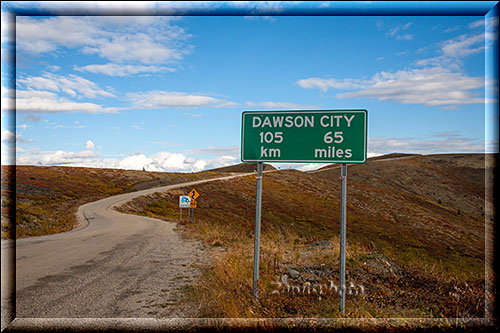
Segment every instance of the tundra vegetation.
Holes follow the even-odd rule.
[[[365,165],[352,165],[348,167],[347,218],[347,275],[346,318],[483,318],[487,315],[492,316],[490,306],[494,271],[485,268],[485,245],[492,237],[485,233],[485,226],[493,224],[494,217],[488,214],[493,199],[488,193],[493,179],[485,179],[494,166],[481,154],[444,155],[396,155],[370,159]],[[252,297],[252,282],[255,206],[255,176],[247,176],[226,181],[216,181],[195,186],[199,194],[193,222],[179,220],[178,196],[187,194],[192,188],[185,188],[138,198],[119,208],[123,211],[178,222],[178,229],[187,237],[196,237],[210,246],[214,264],[204,268],[202,279],[188,291],[186,299],[194,304],[202,317],[247,318],[323,318],[342,317],[338,310],[338,294],[333,286],[339,283],[339,228],[340,168],[334,164],[318,171],[305,173],[295,170],[281,170],[264,174],[263,187],[259,299],[255,303]],[[439,325],[452,325],[440,320]]]
[[[196,308],[200,317],[222,318],[335,318],[344,316],[349,318],[481,318],[492,316],[490,304],[495,290],[493,270],[484,268],[493,237],[484,230],[494,223],[494,216],[490,215],[493,198],[490,194],[493,182],[490,172],[494,166],[487,156],[480,154],[452,154],[448,155],[397,155],[373,158],[363,165],[350,165],[348,169],[347,216],[347,280],[346,312],[343,316],[338,310],[338,294],[333,286],[338,285],[340,169],[337,165],[331,165],[314,172],[302,172],[295,170],[281,170],[264,173],[263,188],[259,298],[256,303],[252,297],[252,282],[256,181],[254,175],[196,185],[199,196],[193,224],[186,220],[179,221],[178,196],[187,194],[193,187],[188,187],[137,198],[117,209],[122,211],[178,223],[177,230],[184,236],[198,239],[208,245],[211,264],[200,268],[203,273],[200,279],[186,291],[184,300]],[[78,205],[110,195],[231,173],[253,171],[255,165],[244,164],[196,174],[177,174],[101,169],[20,166],[16,168],[16,231],[19,237],[69,230],[74,222],[70,221]],[[12,197],[7,168],[2,167],[2,213]],[[2,236],[13,231],[5,230],[2,216]],[[444,326],[453,325],[445,320],[437,323]]]
[[[220,173],[208,171],[197,173],[172,173],[109,169],[50,166],[15,166],[2,166],[2,218],[1,231],[2,239],[13,238],[19,238],[57,233],[71,230],[76,222],[75,213],[80,205],[113,195],[155,187],[220,176]],[[12,219],[12,208],[15,208],[15,225]]]

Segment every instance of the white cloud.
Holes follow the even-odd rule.
[[[12,131],[6,130],[2,130],[1,134],[1,138],[2,144],[11,145],[15,143],[15,140],[16,136]]]
[[[200,171],[204,169],[205,169],[206,165],[207,167],[207,162],[204,160],[198,160],[193,164],[193,168],[196,170],[200,170]]]
[[[212,107],[221,107],[221,105],[227,105],[227,101],[209,96],[183,93],[181,92],[155,91],[148,91],[150,92],[132,93],[127,94],[127,98],[131,101],[135,108],[144,108],[148,109],[165,108],[192,108],[205,106]]]
[[[119,162],[118,163],[118,168],[122,169],[126,169],[141,170],[143,167],[148,166],[152,163],[152,159],[148,158],[143,154],[137,154],[129,156],[128,156]],[[159,171],[157,170],[151,170],[151,166],[150,168],[149,166],[148,171]]]
[[[34,142],[34,140],[30,138],[24,138],[21,133],[17,134],[15,133],[6,129],[2,130],[1,137],[2,144],[9,146],[11,146],[15,144],[16,143],[30,143]]]
[[[415,38],[414,34],[407,33],[403,32],[407,30],[411,27],[412,23],[413,22],[409,22],[402,25],[400,24],[395,27],[390,29],[386,35],[390,36],[396,39],[397,40],[411,40]]]
[[[417,60],[415,63],[416,65],[426,67],[444,67],[449,68],[455,70],[459,70],[462,65],[462,61],[458,59],[454,59],[448,58],[442,55],[438,56],[437,56],[429,58]]]
[[[22,150],[17,151],[16,158],[17,164],[46,165],[59,165],[85,167],[110,168],[120,169],[139,170],[166,172],[198,172],[203,170],[232,165],[239,163],[239,151],[234,149],[234,147],[212,147],[206,148],[210,153],[204,155],[211,155],[215,158],[194,158],[181,153],[175,153],[164,151],[148,155],[141,152],[134,153],[120,158],[102,158],[101,154],[95,151],[95,143],[91,140],[87,140],[85,144],[85,150],[77,152],[60,150],[54,151],[40,151],[36,149]],[[13,140],[12,135],[5,133],[6,140]],[[202,151],[206,149],[199,149]]]
[[[20,124],[22,125],[17,125],[16,128],[18,128],[22,130],[23,131],[24,131],[29,128],[34,126],[26,124]]]
[[[2,84],[1,89],[1,107],[2,117],[3,117],[5,112],[8,112],[14,110],[15,106],[15,100],[14,98],[15,94],[15,90],[6,88]]]
[[[487,18],[482,18],[471,23],[467,26],[471,29],[479,28],[483,28],[485,27],[490,30],[496,29],[498,26],[498,17],[491,17]]]
[[[77,163],[82,161],[81,157],[80,159],[75,157],[76,154],[72,152],[57,151],[52,153],[51,153],[41,157],[40,162],[43,165],[58,165],[70,163]]]
[[[446,40],[437,44],[439,48],[439,55],[432,57],[416,61],[416,64],[420,66],[436,66],[449,68],[455,70],[460,70],[463,66],[463,59],[471,55],[476,54],[485,50],[485,48],[490,47],[492,38],[496,38],[496,34],[482,32],[477,34],[464,34],[457,37]]]
[[[71,152],[59,151],[54,152],[45,155],[40,158],[40,164],[45,165],[60,165],[80,163],[84,161],[84,156],[79,156],[78,154]]]
[[[142,170],[143,168],[148,171],[191,172],[195,172],[202,171],[208,164],[206,160],[187,157],[184,154],[167,152],[161,152],[148,156],[142,153],[137,153],[126,157],[121,160],[109,160],[107,167],[119,168],[120,169]]]
[[[47,69],[54,72],[61,70],[61,67],[56,65],[50,65],[46,67],[48,68]]]
[[[487,19],[485,23],[486,23],[486,28],[491,31],[493,32],[495,31],[498,33],[498,31],[496,31],[498,28],[499,24],[499,17],[497,16],[493,17],[491,17]]]
[[[398,35],[396,36],[396,40],[413,40],[415,36],[414,34],[401,34],[403,35]]]
[[[83,66],[83,67],[74,66],[74,69],[78,71],[84,71],[92,73],[105,74],[105,75],[122,77],[127,76],[148,73],[155,73],[164,71],[167,72],[172,72],[176,70],[169,67],[162,66],[146,65],[124,65],[112,63],[107,64],[99,64]]]
[[[338,94],[337,97],[342,98],[352,98],[373,97],[383,101],[391,101],[403,104],[421,104],[429,106],[436,106],[478,104],[492,102],[471,91],[471,90],[483,88],[485,84],[484,79],[479,77],[470,77],[464,74],[451,72],[450,70],[438,67],[433,68],[417,69],[406,71],[399,71],[395,73],[380,72],[375,75],[370,83],[363,90]]]
[[[152,16],[61,16],[46,18],[35,18],[18,16],[16,26],[16,40],[18,50],[31,52],[37,54],[57,51],[62,52],[64,48],[77,49],[86,54],[94,54],[114,62],[122,62],[129,61],[144,64],[157,64],[180,60],[193,48],[185,43],[190,36],[180,27],[171,23],[175,20],[168,17]]]
[[[67,77],[62,76],[50,73],[44,73],[42,76],[21,78],[17,79],[17,82],[22,84],[29,90],[41,90],[48,91],[63,92],[73,97],[78,97],[81,95],[88,98],[92,98],[100,96],[103,97],[116,97],[110,92],[102,89],[97,86],[97,84],[84,78],[71,74]]]
[[[46,125],[46,128],[57,129],[77,129],[86,128],[86,126],[78,124],[80,123],[76,121],[75,120],[74,125],[67,125],[57,124],[53,122]]]
[[[437,44],[439,55],[419,60],[414,63],[425,68],[402,70],[393,73],[385,72],[376,73],[371,79],[333,78],[320,78],[316,77],[301,79],[296,82],[300,87],[308,89],[318,89],[325,93],[328,89],[347,90],[356,90],[335,95],[338,98],[376,98],[382,101],[390,101],[405,104],[420,104],[428,106],[438,106],[446,110],[458,109],[458,105],[492,103],[498,100],[496,96],[492,97],[482,97],[485,84],[488,89],[498,90],[497,82],[489,80],[485,83],[484,77],[470,77],[461,70],[463,63],[462,59],[482,51],[491,45],[492,38],[497,38],[495,34],[483,32],[475,34],[464,34],[455,38],[449,39]],[[410,28],[411,22],[391,29],[387,34],[397,38],[410,39],[410,36],[406,36],[402,32]],[[475,28],[485,25],[484,19],[473,22],[468,27]],[[492,27],[498,26],[498,20],[488,21]],[[379,29],[383,29],[383,22],[377,23]]]
[[[11,12],[7,10],[4,10],[4,6],[3,8],[2,6],[0,23],[1,33],[1,40],[2,46],[7,44],[11,42],[11,37],[13,37],[12,31],[12,27],[15,22],[16,18],[16,15]],[[5,50],[2,50],[2,59],[4,55],[3,52]]]
[[[472,29],[479,27],[484,27],[485,23],[485,19],[483,18],[480,19],[475,21],[469,24],[468,27]]]
[[[363,81],[359,80],[349,79],[345,79],[341,80],[333,78],[327,79],[312,77],[314,78],[302,79],[296,82],[300,87],[308,89],[319,89],[324,92],[331,88],[336,89],[351,89],[360,88],[364,86]]]
[[[383,155],[384,154],[369,152],[367,152],[367,158],[370,158]]]
[[[466,138],[454,133],[436,133],[435,139],[423,140],[419,140],[411,138],[395,138],[373,137],[368,138],[368,153],[373,155],[380,155],[397,152],[402,153],[434,154],[443,153],[479,153],[490,152],[491,144],[483,141],[479,141],[474,139]]]
[[[85,149],[88,150],[92,151],[94,148],[94,143],[90,140],[89,140],[86,142]]]
[[[233,156],[221,156],[207,161],[206,168],[207,169],[211,169],[228,166],[237,164],[241,162],[240,159]]]
[[[196,160],[192,158],[189,158],[182,154],[176,153],[165,152],[161,152],[154,155],[153,154],[153,158],[156,164],[165,170],[175,170],[173,169],[182,170],[196,170],[194,166]]]
[[[449,27],[443,31],[446,33],[452,32],[457,30],[460,29],[460,26],[452,26],[454,27]]]
[[[84,52],[89,54],[96,53],[103,58],[111,60],[115,62],[126,62],[135,61],[146,64],[163,63],[182,58],[182,50],[172,50],[157,42],[152,35],[142,33],[138,33],[134,35],[117,36],[111,40],[105,42],[98,47],[85,47]]]
[[[35,140],[31,138],[25,138],[21,135],[23,134],[16,134],[16,143],[33,143]]]
[[[358,88],[358,91],[341,93],[336,95],[337,98],[376,98],[382,101],[390,101],[405,104],[421,104],[429,106],[445,106],[488,103],[493,100],[481,97],[479,93],[473,91],[485,87],[484,77],[470,77],[461,73],[453,72],[449,69],[440,67],[432,67],[423,69],[403,70],[394,73],[386,72],[376,73],[371,79],[363,80],[346,79],[342,81],[335,79],[323,79],[313,78],[301,80],[297,82],[303,88],[317,88],[324,91],[330,88],[341,89]]]
[[[9,97],[2,98],[2,105],[8,105],[15,108],[16,112],[31,113],[45,113],[68,112],[101,113],[115,113],[119,111],[119,108],[107,107],[103,107],[97,104],[86,102],[76,102],[63,98],[59,97],[54,93],[46,91],[26,91],[18,90],[16,93],[16,97],[15,104],[13,99]]]
[[[447,57],[460,58],[466,57],[466,56],[480,52],[484,50],[484,34],[482,33],[472,36],[466,35],[462,35],[456,38],[448,40],[444,42],[441,48],[443,55]]]
[[[149,155],[140,152],[120,158],[101,158],[100,154],[94,151],[95,144],[89,139],[85,145],[85,150],[79,152],[53,151],[46,152],[18,151],[16,158],[18,164],[64,165],[71,166],[126,169],[169,172],[195,172],[232,165],[239,163],[239,150],[237,146],[218,147],[211,147],[193,150],[192,153],[216,156],[215,158],[193,158],[181,153],[175,153],[164,151]],[[436,133],[433,139],[425,140],[420,140],[409,138],[382,138],[372,137],[368,139],[368,156],[371,157],[396,152],[425,154],[442,153],[469,153],[498,152],[498,142],[484,142],[464,137],[455,133]],[[278,164],[281,169],[292,167],[303,171],[307,171],[319,168],[327,164],[309,163],[311,164]]]
[[[240,103],[229,101],[225,102],[223,102],[215,106],[217,108],[233,108],[240,107],[241,105]]]
[[[75,47],[82,44],[92,43],[95,35],[97,35],[96,27],[88,24],[84,24],[81,18],[65,17],[54,17],[40,20],[22,16],[17,18],[16,31],[16,45],[19,50],[24,50],[35,53],[42,53],[54,51],[60,46],[71,47]]]
[[[33,122],[37,122],[40,121],[41,117],[36,115],[28,114],[25,118]]]
[[[85,145],[85,150],[76,153],[74,152],[68,152],[60,150],[53,152],[48,152],[44,154],[39,157],[39,163],[43,165],[75,165],[85,164],[85,162],[97,157],[101,154],[94,152],[94,143],[90,140],[88,140]],[[18,162],[26,162],[30,159],[26,158],[30,155],[24,155],[24,160],[22,155]]]

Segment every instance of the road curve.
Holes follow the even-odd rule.
[[[155,219],[117,212],[114,207],[140,196],[217,180],[223,180],[253,174],[248,173],[212,179],[196,181],[166,186],[113,196],[80,206],[77,213],[78,225],[72,231],[59,234],[21,239],[15,242],[2,242],[2,255],[15,244],[16,248],[15,293],[16,318],[135,318],[188,317],[195,314],[182,306],[179,290],[190,284],[199,274],[196,264],[206,260],[200,243],[180,238],[173,230],[175,224]],[[2,269],[2,284],[6,280]]]

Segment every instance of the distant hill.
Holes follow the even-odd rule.
[[[212,169],[208,170],[214,172],[224,172],[222,173],[231,172],[255,172],[257,168],[257,164],[255,163],[241,163],[239,164],[234,165]],[[273,167],[274,166],[264,163],[264,171],[275,170],[277,169]]]
[[[484,154],[405,155],[398,154],[385,159],[377,159],[365,164],[354,164],[348,166],[348,178],[347,207],[349,239],[371,247],[374,243],[388,255],[393,255],[395,259],[412,261],[402,249],[411,249],[412,254],[430,261],[438,260],[449,269],[458,269],[459,259],[476,269],[484,265],[485,221],[493,221],[494,217],[490,215],[487,207],[493,203],[493,197],[485,196],[485,188],[491,187],[492,179],[485,180],[485,171],[494,167],[486,163]],[[263,186],[263,229],[290,230],[305,237],[329,237],[338,233],[339,202],[340,192],[339,169],[325,169],[319,172],[312,173],[295,170],[282,170],[264,175]],[[254,217],[255,193],[255,177],[245,177],[224,182],[212,182],[199,185],[196,190],[205,197],[198,204],[198,215],[200,219],[205,218],[213,223],[218,223],[218,216],[231,212],[232,220],[223,219],[220,223],[233,223],[248,227],[250,232]],[[176,215],[177,197],[173,195],[169,204]]]
[[[367,163],[371,162],[372,161],[401,158],[408,158],[414,156],[418,156],[419,154],[396,153],[395,153],[391,153],[389,154],[372,157],[367,159]],[[326,166],[325,166],[316,170],[313,170],[313,172],[316,172],[320,170],[324,170],[333,168],[337,168],[340,164],[331,164]]]
[[[418,156],[421,154],[416,154],[398,153],[392,153],[388,154],[372,157],[368,159],[368,161],[372,161],[376,160],[393,158],[408,157],[414,156]]]
[[[492,244],[492,236],[485,233],[486,227],[495,223],[492,213],[493,197],[484,193],[492,186],[492,164],[487,154],[451,154],[429,155],[392,154],[372,159],[364,164],[349,165],[347,185],[347,279],[366,287],[366,294],[348,306],[356,317],[400,317],[404,318],[459,317],[484,317],[485,263],[486,244]],[[340,171],[338,167],[308,172],[287,169],[265,174],[263,178],[261,247],[263,295],[272,295],[277,276],[288,274],[289,283],[303,286],[307,283],[338,281],[338,245],[340,205]],[[199,304],[209,304],[204,308],[210,316],[234,317],[245,316],[245,304],[252,304],[250,289],[255,212],[255,177],[249,176],[229,180],[204,183],[196,187],[200,195],[194,223],[183,224],[186,234],[193,235],[211,245],[228,248],[213,270],[206,274],[198,290],[206,290],[204,298]],[[261,316],[295,317],[320,317],[337,316],[337,297],[320,300],[286,294],[261,300],[266,306]],[[187,187],[174,192],[141,197],[124,207],[124,211],[178,222],[178,195],[191,189]],[[214,299],[223,300],[221,305],[209,302]]]
[[[22,166],[2,165],[1,169],[2,181],[2,238],[13,238],[15,233],[18,238],[56,233],[71,230],[75,222],[75,212],[80,205],[102,198],[118,194],[183,182],[217,177],[225,174],[211,171],[206,171],[195,173],[184,173],[152,172],[133,170],[75,167],[53,166]],[[9,207],[15,201],[16,224],[10,223],[12,211]],[[14,183],[13,174],[16,178]]]
[[[426,198],[443,206],[452,207],[454,210],[484,216],[484,198],[485,186],[489,186],[485,181],[485,167],[492,168],[493,166],[486,166],[485,154],[446,154],[426,155],[390,154],[369,159],[366,164],[353,164],[348,166],[348,182],[375,188],[383,188],[387,190],[399,191]],[[339,170],[323,169],[315,174],[321,177],[337,179]]]

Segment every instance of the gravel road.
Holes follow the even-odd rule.
[[[16,252],[15,269],[15,294],[16,318],[137,318],[196,317],[196,309],[188,307],[182,300],[182,290],[192,283],[200,274],[197,265],[207,263],[203,245],[198,242],[181,238],[174,230],[175,224],[150,218],[120,213],[113,209],[135,197],[216,180],[224,180],[241,175],[184,183],[119,195],[83,205],[77,210],[78,226],[72,231],[54,235],[21,239],[15,242],[2,242],[2,255],[15,245]],[[2,304],[10,293],[2,293]],[[8,281],[2,269],[2,280]]]

